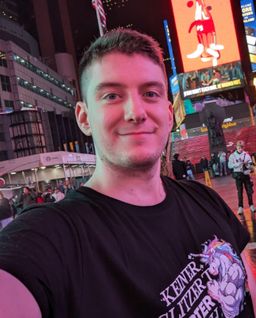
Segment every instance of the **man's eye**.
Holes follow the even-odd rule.
[[[104,96],[103,97],[104,100],[115,100],[121,97],[119,95],[114,93],[109,93],[111,94],[107,94]]]
[[[159,97],[159,94],[157,92],[151,91],[149,91],[145,93],[144,96],[147,97],[151,97],[149,98],[155,97]]]

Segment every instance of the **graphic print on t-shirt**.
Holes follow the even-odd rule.
[[[167,312],[158,318],[181,318],[185,317],[196,318],[216,318],[220,317],[231,318],[237,317],[243,308],[243,303],[245,292],[245,284],[246,274],[242,262],[229,243],[219,239],[215,236],[213,240],[210,240],[204,243],[202,253],[198,254],[189,254],[188,258],[191,260],[170,285],[160,293],[161,299],[165,304],[167,308]]]

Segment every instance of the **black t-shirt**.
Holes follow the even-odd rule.
[[[179,182],[163,178],[167,195],[164,201],[154,206],[144,207],[131,205],[101,194],[89,188],[83,187],[76,191],[60,202],[31,208],[16,219],[0,233],[0,268],[5,269],[22,281],[33,294],[41,309],[43,318],[89,318],[106,317],[139,318],[224,317],[254,317],[250,307],[244,304],[245,284],[245,272],[239,256],[249,239],[249,235],[221,198],[213,191],[198,183],[185,181]]]

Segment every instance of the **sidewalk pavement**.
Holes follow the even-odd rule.
[[[237,214],[238,206],[237,192],[235,184],[235,180],[230,176],[225,176],[211,179],[212,183],[212,188],[220,195],[233,211],[242,224],[246,227],[250,234],[250,241],[246,247],[246,251],[245,255],[248,263],[251,269],[256,282],[256,212],[252,214],[249,208],[247,197],[245,190],[244,191],[244,215],[240,216]],[[252,180],[254,184],[254,192],[253,196],[254,206],[256,206],[256,175],[252,175]],[[198,182],[204,183],[204,179],[199,179]]]

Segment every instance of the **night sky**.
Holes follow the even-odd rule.
[[[151,35],[159,41],[164,51],[164,57],[169,58],[163,26],[163,20],[167,18],[170,27],[171,22],[170,19],[169,0],[108,0],[104,0],[103,4],[107,17],[107,26],[109,30],[119,26],[126,27],[130,27]],[[92,6],[90,0],[68,0],[71,21],[77,53],[78,60],[81,56],[83,51],[99,34],[95,10]],[[168,68],[169,63],[166,62]],[[113,4],[111,7],[111,1]]]

